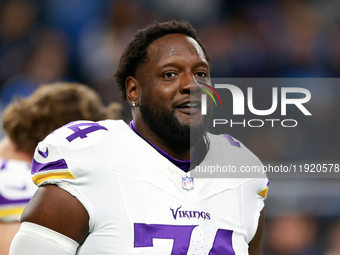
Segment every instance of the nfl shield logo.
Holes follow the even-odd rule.
[[[194,187],[193,178],[191,178],[188,176],[184,177],[182,177],[182,188],[188,191],[193,189]]]

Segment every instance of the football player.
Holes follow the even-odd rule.
[[[19,230],[20,224],[20,217],[26,205],[37,189],[31,178],[31,167],[34,151],[38,143],[54,130],[74,120],[84,119],[96,121],[106,119],[106,109],[95,92],[84,85],[77,84],[55,83],[56,84],[44,85],[39,88],[28,98],[16,100],[9,105],[5,110],[3,114],[3,126],[7,136],[0,141],[0,255],[8,255],[10,244],[15,234]]]
[[[70,123],[47,137],[36,149],[32,167],[33,181],[40,187],[24,211],[21,227],[12,244],[10,254],[51,254],[77,254],[81,255],[100,254],[191,254],[259,255],[263,227],[263,209],[268,183],[267,178],[192,178],[190,173],[193,168],[212,161],[218,164],[236,164],[261,165],[260,160],[239,142],[226,135],[213,135],[207,132],[208,118],[200,114],[200,89],[197,80],[209,80],[210,75],[209,56],[189,23],[172,21],[163,23],[156,23],[138,32],[124,50],[116,76],[119,88],[132,107],[133,121],[128,125],[121,121],[110,120],[97,122],[83,121]]]

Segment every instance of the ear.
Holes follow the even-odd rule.
[[[140,85],[139,83],[134,77],[130,76],[128,77],[127,77],[125,85],[126,91],[127,99],[130,105],[132,105],[134,101],[135,103],[134,107],[139,105],[140,89]]]

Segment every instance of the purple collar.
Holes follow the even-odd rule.
[[[186,172],[188,171],[190,167],[190,163],[191,163],[194,157],[193,157],[189,160],[185,161],[176,159],[172,157],[166,152],[155,145],[141,135],[137,130],[134,125],[134,120],[133,120],[129,123],[129,127],[137,134],[146,141],[157,150],[160,154],[166,158],[175,165],[181,169]]]

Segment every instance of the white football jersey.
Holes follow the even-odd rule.
[[[89,234],[85,241],[78,249],[77,254],[81,255],[100,254],[152,254],[163,255],[178,254],[243,255],[248,254],[248,244],[252,239],[256,231],[260,212],[263,208],[268,182],[267,178],[248,179],[242,178],[237,179],[195,178],[191,185],[185,177],[189,175],[161,155],[122,121],[107,120],[98,122],[82,121],[71,123],[57,130],[40,143],[36,150],[32,166],[33,180],[37,185],[55,184],[67,191],[78,199],[86,209],[90,217]],[[209,134],[210,148],[205,160],[222,158],[234,160],[236,155],[249,164],[260,165],[260,161],[247,149],[242,145],[234,147],[226,137]],[[190,190],[182,188],[184,183],[189,186]],[[229,154],[224,154],[221,148],[226,148]]]
[[[37,189],[36,185],[33,182],[31,176],[31,166],[28,162],[16,160],[8,160],[0,159],[0,221],[8,222],[15,221],[19,221],[22,213],[26,205],[34,194]]]

